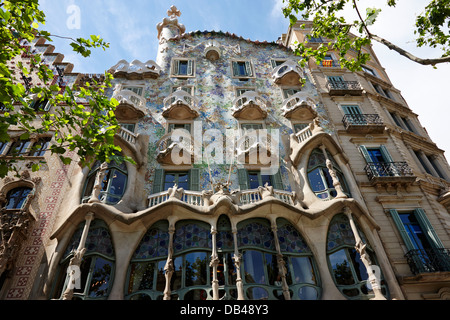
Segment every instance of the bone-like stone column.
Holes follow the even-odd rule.
[[[375,272],[380,270],[378,266],[372,264],[372,262],[369,256],[366,251],[366,244],[362,240],[359,235],[358,230],[354,221],[353,218],[351,209],[348,207],[344,207],[344,212],[347,216],[349,220],[351,228],[355,238],[356,243],[355,248],[360,255],[362,261],[366,268],[367,272],[369,276],[369,281],[371,285],[374,292],[375,296],[372,300],[387,300],[384,296],[381,291],[380,281],[379,277],[380,275],[380,271],[378,275]]]
[[[94,214],[90,211],[85,217],[85,223],[81,237],[80,242],[73,256],[70,260],[67,272],[69,276],[69,282],[67,287],[63,294],[62,299],[65,300],[70,300],[72,299],[77,280],[81,277],[80,271],[80,267],[82,260],[84,254],[86,250],[85,245],[91,222],[94,218]]]

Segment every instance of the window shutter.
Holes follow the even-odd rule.
[[[239,74],[238,65],[236,61],[232,61],[233,76],[238,76]]]
[[[200,169],[198,168],[192,168],[189,173],[189,180],[190,190],[195,191],[200,191]]]
[[[193,69],[194,71],[193,64],[193,60],[188,60],[187,73],[187,75],[192,76],[193,76]]]
[[[359,147],[359,148],[367,163],[371,163],[373,162],[368,152],[366,147],[362,145],[360,146]]]
[[[172,74],[174,75],[178,75],[179,65],[179,60],[172,60]]]
[[[402,238],[406,246],[408,251],[415,249],[416,249],[408,234],[398,213],[396,209],[389,209],[390,213],[396,226],[399,231]]]
[[[272,181],[274,189],[283,190],[284,190],[284,186],[282,181],[281,172],[281,167],[279,167],[277,173],[272,176]]]
[[[389,152],[385,146],[384,145],[380,145],[380,149],[382,153],[384,158],[385,158],[386,162],[394,162]]]
[[[360,110],[359,106],[355,105],[343,105],[342,108],[345,114],[352,115],[358,115],[362,114]]]
[[[163,191],[164,179],[164,169],[156,169],[153,184],[152,193],[158,193]]]
[[[47,101],[47,102],[44,107],[43,110],[47,112],[48,111],[49,111],[51,106],[50,101]]]
[[[247,170],[245,169],[238,169],[238,176],[239,186],[241,191],[244,190],[248,190],[248,177]]]
[[[432,244],[437,248],[444,248],[444,247],[427,217],[424,210],[420,208],[416,209],[415,210],[415,214],[419,223],[420,223],[423,230],[424,230],[431,241]]]
[[[246,71],[248,77],[252,77],[253,75],[251,64],[251,62],[250,61],[246,61],[245,63]]]

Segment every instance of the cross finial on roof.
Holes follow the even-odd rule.
[[[172,5],[168,11],[167,12],[168,16],[172,18],[175,18],[181,16],[181,12],[179,11],[175,5]]]

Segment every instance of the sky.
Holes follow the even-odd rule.
[[[288,30],[289,22],[282,14],[283,0],[128,0],[40,0],[40,7],[46,15],[46,24],[41,28],[55,35],[74,38],[81,37],[87,38],[92,34],[101,36],[111,46],[105,51],[96,48],[88,59],[72,52],[70,41],[54,37],[55,52],[63,53],[66,61],[74,64],[74,72],[91,73],[102,73],[123,59],[130,62],[137,59],[143,62],[156,59],[158,43],[156,26],[165,17],[171,5],[175,5],[182,13],[178,21],[186,26],[186,32],[201,30],[231,32],[246,39],[264,41],[275,41]],[[374,41],[373,46],[376,54],[394,86],[400,90],[408,105],[419,117],[419,121],[439,148],[446,151],[447,161],[450,150],[450,80],[450,63],[438,65],[437,69],[412,62]],[[382,10],[375,24],[371,28],[371,32],[385,38],[416,55],[422,58],[438,57],[440,53],[434,49],[419,48],[415,46],[413,30],[416,15],[420,14],[429,0],[399,0],[396,8],[388,8],[383,5],[388,0],[361,0],[361,11],[365,12],[366,7],[376,7]],[[344,13],[346,17],[353,17],[353,11],[348,7]]]

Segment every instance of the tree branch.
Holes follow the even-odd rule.
[[[396,51],[396,52],[414,62],[424,65],[431,65],[433,66],[437,64],[442,63],[450,62],[450,56],[446,57],[427,59],[420,58],[399,47],[398,46],[383,38],[371,33],[369,36],[372,39],[386,46],[391,50]]]

